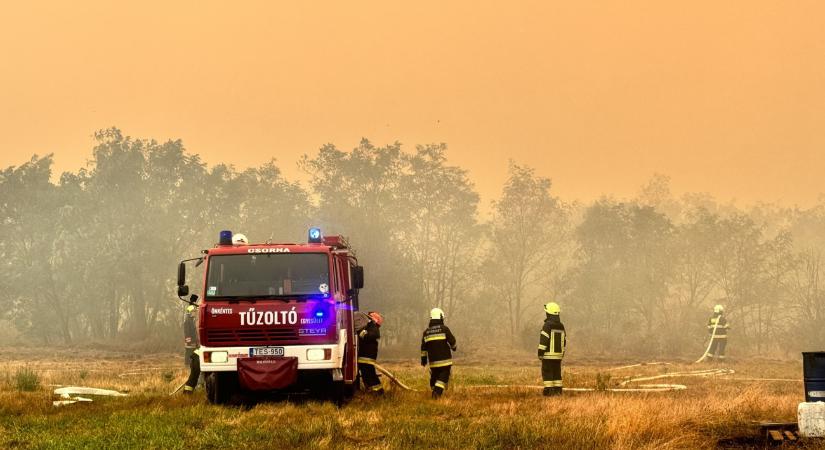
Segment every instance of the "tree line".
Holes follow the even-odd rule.
[[[589,203],[564,201],[554,193],[552,182],[525,165],[509,163],[507,179],[487,214],[480,214],[479,196],[465,170],[449,163],[445,144],[419,145],[407,151],[399,142],[379,147],[364,139],[354,149],[342,150],[329,143],[299,162],[309,181],[302,184],[285,178],[274,160],[244,171],[227,164],[209,166],[177,140],[163,142],[128,137],[113,127],[98,132],[88,167],[53,178],[51,156],[33,157],[29,162],[0,171],[0,315],[7,338],[32,343],[78,345],[97,342],[118,345],[148,341],[167,348],[180,343],[182,304],[174,294],[176,262],[214,244],[221,228],[243,232],[253,241],[303,241],[309,225],[349,237],[367,274],[367,285],[361,294],[362,308],[380,310],[386,318],[381,340],[387,348],[414,348],[430,307],[444,308],[449,323],[468,349],[518,348],[533,351],[543,316],[542,303],[553,300],[561,304],[573,354],[616,356],[699,356],[706,336],[705,324],[713,304],[724,304],[732,327],[730,348],[733,355],[784,355],[825,345],[825,287],[819,281],[825,273],[825,200],[807,209],[760,204],[746,208],[719,202],[707,194],[672,195],[667,177],[656,175],[630,200],[606,196]]]

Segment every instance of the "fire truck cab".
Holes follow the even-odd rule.
[[[203,251],[202,257],[181,261],[178,274],[178,296],[188,296],[185,263],[192,261],[205,264],[202,299],[194,299],[198,307],[199,357],[201,370],[204,374],[208,401],[218,404],[232,402],[237,394],[257,394],[303,392],[327,393],[339,402],[354,393],[357,370],[357,339],[354,332],[353,314],[358,308],[358,290],[363,287],[363,272],[345,239],[340,236],[323,236],[319,228],[311,228],[306,244],[250,244],[243,241],[233,243],[231,231],[222,231],[216,247]]]

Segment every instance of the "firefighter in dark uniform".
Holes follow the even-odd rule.
[[[197,385],[200,377],[199,356],[198,352],[199,342],[197,330],[195,323],[195,317],[196,306],[191,304],[186,307],[186,311],[183,325],[184,329],[185,353],[190,371],[189,376],[183,388],[183,392],[188,394],[193,392]]]
[[[713,314],[709,319],[707,327],[708,333],[712,336],[712,340],[707,357],[711,361],[716,357],[720,360],[725,359],[725,352],[727,341],[727,334],[729,327],[727,320],[724,315],[724,307],[721,305],[715,305]]]
[[[378,353],[378,341],[380,338],[380,329],[383,319],[379,313],[375,312],[368,312],[369,321],[366,326],[358,335],[358,356],[357,360],[359,373],[366,389],[371,392],[378,394],[383,394],[384,392],[382,385],[377,375],[375,366]]]
[[[430,384],[432,391],[432,398],[439,398],[446,389],[448,384],[452,365],[451,352],[457,350],[456,340],[449,329],[444,323],[444,312],[438,308],[433,308],[430,313],[430,321],[428,327],[424,332],[421,343],[421,365],[425,367],[429,361],[430,373]]]
[[[542,361],[543,396],[561,395],[563,387],[562,380],[562,361],[566,348],[566,331],[560,320],[560,308],[558,304],[551,302],[544,305],[546,316],[540,336],[538,348],[538,358]]]

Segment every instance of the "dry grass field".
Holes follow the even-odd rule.
[[[459,359],[447,395],[441,400],[432,402],[426,391],[425,371],[413,361],[386,361],[385,366],[420,393],[391,388],[383,399],[360,394],[343,408],[321,401],[270,401],[244,407],[220,407],[209,405],[202,390],[192,396],[168,395],[185,377],[181,356],[165,354],[138,357],[129,353],[65,350],[49,356],[29,350],[1,349],[0,354],[0,448],[412,448],[615,448],[619,449],[724,448],[758,448],[764,446],[757,423],[761,421],[795,421],[802,388],[800,363],[769,361],[729,362],[734,374],[706,377],[679,377],[656,380],[649,383],[678,383],[688,386],[688,390],[665,392],[570,392],[559,398],[543,398],[535,387],[540,381],[537,363],[527,358],[489,363]],[[635,361],[573,361],[565,365],[565,387],[615,387],[627,376],[655,375],[720,366],[677,363],[609,370]],[[84,386],[127,391],[128,397],[95,397],[93,402],[54,407],[53,385]],[[22,368],[38,376],[40,384],[31,391],[20,391]],[[825,448],[820,440],[801,443],[803,448]],[[782,380],[758,381],[765,378]]]

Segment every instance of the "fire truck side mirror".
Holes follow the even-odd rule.
[[[363,266],[353,266],[351,269],[352,285],[352,289],[362,289],[364,286],[364,275]]]
[[[185,285],[186,275],[186,271],[185,264],[184,262],[180,262],[178,267],[177,284],[178,287],[181,287]]]
[[[183,298],[189,294],[189,287],[185,284],[186,278],[186,270],[184,262],[180,262],[178,269],[177,281],[178,291],[178,297]]]

